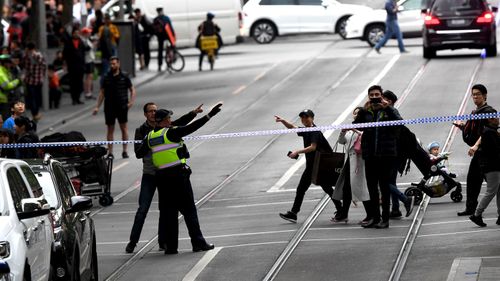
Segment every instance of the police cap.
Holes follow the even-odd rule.
[[[155,116],[155,120],[156,122],[160,122],[164,119],[171,116],[174,113],[170,110],[164,109],[160,109],[156,111]]]

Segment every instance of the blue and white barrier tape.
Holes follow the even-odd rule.
[[[325,131],[343,129],[352,129],[408,125],[437,123],[472,120],[495,118],[500,118],[500,112],[494,113],[471,114],[444,116],[432,117],[425,117],[412,119],[389,121],[352,124],[344,124],[313,127],[289,129],[265,130],[216,134],[193,136],[187,136],[183,138],[185,141],[202,140],[208,140],[226,138],[246,137],[259,136],[264,136],[316,131]],[[40,143],[24,143],[0,144],[0,148],[27,148],[50,147],[57,147],[88,146],[115,144],[132,144],[141,143],[141,140],[130,140],[126,141],[97,141],[75,142],[62,142]]]

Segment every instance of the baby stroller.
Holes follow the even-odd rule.
[[[405,195],[410,196],[414,196],[415,200],[415,204],[419,204],[422,200],[424,192],[427,195],[432,198],[441,197],[447,194],[453,189],[456,189],[451,192],[450,196],[453,202],[461,202],[463,198],[461,184],[454,180],[454,176],[446,172],[444,168],[438,166],[439,162],[446,160],[447,156],[440,157],[434,160],[430,160],[427,154],[425,155],[429,161],[430,168],[427,172],[419,183],[411,183],[412,186],[405,190]]]

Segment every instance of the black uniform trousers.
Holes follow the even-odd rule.
[[[160,69],[163,63],[164,58],[163,57],[164,54],[163,54],[165,47],[165,41],[167,41],[167,39],[165,37],[161,36],[157,36],[158,42],[158,57],[157,55],[158,61],[158,65]]]
[[[206,246],[206,242],[200,229],[190,178],[191,170],[186,165],[180,165],[174,167],[162,169],[156,172],[156,177],[159,199],[159,207],[162,225],[159,230],[160,235],[164,233],[166,250],[173,251],[178,250],[178,213],[180,212],[184,217],[193,248]]]
[[[300,209],[306,192],[312,183],[312,165],[308,165],[306,162],[306,168],[303,173],[300,180],[298,185],[294,202],[291,211],[296,214],[300,212]],[[337,210],[341,212],[342,206],[341,202],[332,198],[333,190],[332,186],[326,185],[322,185],[322,190],[329,195],[335,205]]]
[[[150,45],[150,37],[151,36],[142,34],[141,36],[141,40],[144,57],[144,62],[146,67],[148,67],[150,62],[151,55],[150,48],[149,43]]]
[[[479,161],[479,157],[480,151],[476,151],[476,152],[472,158],[469,167],[466,180],[467,184],[467,188],[466,193],[467,197],[466,202],[466,211],[474,212],[478,204],[478,197],[480,193],[482,184],[484,179],[484,175],[480,167]]]
[[[370,199],[370,203],[368,207],[368,217],[372,218],[375,222],[379,222],[381,217],[380,213],[379,192],[379,186],[380,188],[380,193],[382,197],[382,219],[385,223],[389,220],[390,214],[390,189],[389,185],[393,179],[394,171],[396,169],[397,157],[377,157],[375,156],[365,159],[365,172]]]

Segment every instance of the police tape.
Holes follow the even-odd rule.
[[[278,135],[304,132],[337,130],[348,129],[356,129],[393,126],[439,123],[458,121],[474,120],[494,118],[500,118],[500,112],[491,113],[471,114],[430,117],[424,117],[411,119],[388,121],[351,124],[343,124],[301,128],[252,131],[228,133],[215,134],[192,136],[187,136],[183,138],[185,141],[208,140],[228,138],[263,136]],[[0,148],[20,148],[63,147],[86,146],[95,146],[113,144],[139,144],[143,140],[128,140],[126,141],[92,141],[70,142],[56,142],[34,143],[22,143],[0,144]]]

